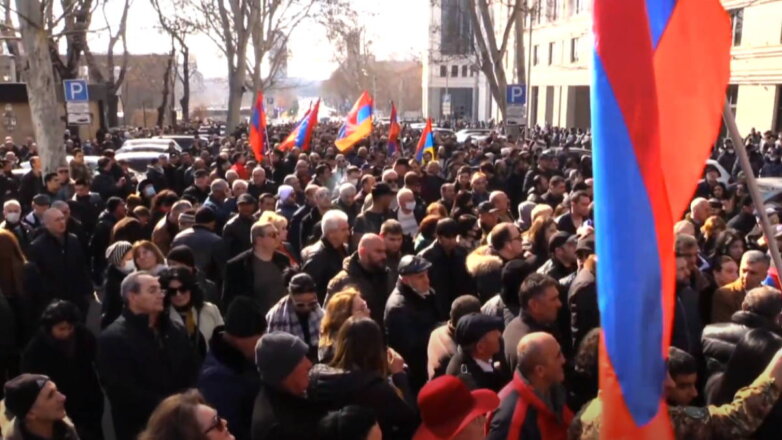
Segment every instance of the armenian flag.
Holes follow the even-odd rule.
[[[731,39],[730,18],[717,0],[596,0],[594,4],[594,56],[591,93],[596,219],[598,302],[601,316],[600,381],[602,405],[601,439],[673,439],[663,388],[674,311],[675,289],[674,223],[686,209],[718,132],[729,74]]]
[[[250,145],[256,160],[259,164],[263,160],[264,154],[267,147],[267,124],[262,91],[258,92],[255,103],[253,107],[253,111],[250,123],[249,140]]]
[[[314,106],[307,111],[302,119],[297,124],[288,136],[277,148],[282,151],[287,151],[295,147],[297,147],[305,151],[309,151],[311,146],[312,131],[317,124],[320,99],[318,99]]]
[[[397,117],[397,111],[395,106],[393,102],[391,104],[391,111],[389,125],[388,140],[387,144],[388,148],[388,155],[390,156],[399,151],[398,139],[401,132],[401,128],[398,122]]]
[[[421,135],[416,149],[415,160],[420,163],[423,163],[425,153],[428,152],[431,154],[433,159],[436,159],[435,144],[431,118],[428,118],[424,130]]]
[[[345,122],[339,131],[335,144],[340,151],[344,153],[351,149],[354,145],[371,134],[372,130],[373,100],[368,92],[364,91],[352,108],[346,117]]]

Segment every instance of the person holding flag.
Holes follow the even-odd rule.
[[[401,128],[398,122],[397,113],[396,108],[392,100],[391,105],[391,111],[389,123],[388,139],[387,144],[388,151],[388,156],[392,156],[398,152],[401,152],[399,146],[399,137],[401,133]]]
[[[340,129],[335,143],[340,152],[345,153],[352,149],[354,145],[370,135],[372,131],[373,113],[373,101],[368,92],[364,91],[352,108],[346,117],[345,122]]]
[[[429,153],[431,157],[429,160],[436,160],[435,143],[432,125],[431,118],[428,118],[424,129],[418,142],[415,156],[415,160],[421,164],[425,163],[425,154]]]
[[[264,154],[268,147],[267,124],[266,115],[264,106],[263,93],[259,91],[256,98],[250,123],[249,136],[249,142],[256,160],[259,164],[263,162]]]
[[[319,98],[313,107],[309,109],[284,141],[278,145],[277,149],[284,151],[288,151],[295,147],[299,148],[303,151],[310,151],[312,135],[314,129],[317,124],[320,100]]]

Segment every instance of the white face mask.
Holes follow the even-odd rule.
[[[7,222],[11,223],[15,223],[14,224],[18,222],[20,217],[20,213],[14,212],[10,213],[8,213],[5,217],[7,221]]]
[[[416,202],[415,201],[412,201],[405,203],[405,209],[412,211],[414,210],[416,206]]]
[[[133,260],[128,260],[124,262],[123,266],[119,267],[120,271],[126,274],[133,272],[136,268]]]

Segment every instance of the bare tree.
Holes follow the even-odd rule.
[[[60,0],[60,5],[62,9],[62,15],[57,19],[52,12],[55,0],[44,0],[46,4],[48,28],[51,34],[49,45],[50,54],[55,70],[61,79],[72,79],[78,77],[81,56],[87,47],[87,34],[90,28],[92,16],[100,1],[90,0]],[[66,45],[65,58],[60,57],[60,40],[65,37]],[[53,31],[62,21],[62,30],[58,32]]]
[[[105,62],[105,72],[87,44],[84,45],[84,52],[90,76],[94,82],[104,85],[106,89],[107,111],[107,123],[110,128],[119,125],[117,116],[119,99],[117,93],[122,86],[127,72],[129,55],[127,49],[127,40],[126,36],[128,12],[132,2],[131,0],[124,0],[123,11],[116,32],[112,32],[111,26],[105,9],[106,3],[103,3],[103,15],[109,35],[109,39]],[[122,45],[122,54],[118,73],[115,72],[115,46],[121,39]]]
[[[190,118],[190,105],[191,73],[193,69],[190,59],[190,51],[187,42],[188,37],[195,31],[197,26],[194,19],[188,15],[190,6],[184,0],[175,0],[173,4],[169,4],[169,8],[164,8],[161,4],[160,0],[150,0],[152,5],[158,14],[158,18],[161,28],[173,38],[179,46],[179,52],[182,58],[182,64],[181,75],[177,66],[175,64],[175,69],[183,87],[183,91],[180,103],[182,110],[182,118],[187,122]]]
[[[65,151],[62,147],[62,133],[60,129],[63,125],[60,115],[61,108],[56,99],[56,92],[57,82],[55,78],[50,51],[50,32],[47,31],[45,13],[47,5],[39,0],[16,0],[16,5],[22,42],[25,51],[27,63],[26,67],[27,89],[35,136],[38,144],[44,170],[48,172],[55,171],[57,167],[65,163]]]
[[[171,50],[164,73],[162,96],[161,103],[157,110],[157,126],[162,127],[165,122],[165,117],[168,112],[169,98],[170,90],[172,79],[172,70],[175,63],[176,55],[176,50],[173,37],[172,39],[171,46]]]

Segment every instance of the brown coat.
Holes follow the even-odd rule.
[[[741,310],[742,303],[746,293],[742,283],[741,278],[716,290],[713,297],[712,304],[711,323],[731,322],[731,316],[737,311]]]
[[[161,251],[166,256],[170,250],[174,236],[169,231],[167,227],[167,216],[163,216],[156,225],[152,233],[151,240]]]

